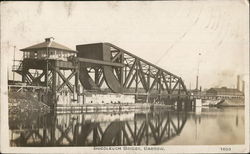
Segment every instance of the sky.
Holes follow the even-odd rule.
[[[75,49],[75,45],[102,42],[109,42],[130,52],[164,69],[182,77],[188,89],[195,88],[196,75],[199,74],[199,84],[204,88],[227,86],[232,88],[236,86],[236,76],[240,75],[242,80],[247,80],[249,73],[249,3],[245,0],[223,0],[217,1],[213,0],[203,1],[146,1],[142,2],[136,1],[114,2],[116,1],[106,2],[1,2],[1,50],[2,58],[8,57],[9,78],[12,79],[11,68],[14,52],[14,46],[16,46],[16,59],[22,59],[22,54],[21,49],[44,41],[45,37],[54,37],[56,42]]]

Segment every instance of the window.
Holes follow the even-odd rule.
[[[62,52],[60,51],[56,52],[58,53],[58,57],[62,58],[60,57],[62,57]]]
[[[40,53],[42,54],[41,57],[44,58],[46,57],[46,51],[44,50]]]
[[[36,50],[34,53],[34,58],[37,58],[38,56],[38,54]]]
[[[29,54],[30,56],[29,52],[24,52],[23,55],[24,58],[29,58]]]
[[[34,58],[35,57],[35,53],[33,52],[29,52],[29,57],[27,58]]]

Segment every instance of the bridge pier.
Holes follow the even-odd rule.
[[[185,105],[184,106],[185,110],[190,111],[192,110],[193,105],[192,100],[187,99]]]
[[[182,101],[178,99],[177,102],[177,109],[178,111],[184,109],[182,108],[183,106]]]
[[[78,100],[79,90],[79,70],[78,65],[73,63],[69,61],[49,60],[39,60],[33,59],[32,61],[29,59],[24,59],[23,64],[23,69],[27,71],[23,71],[22,78],[23,81],[30,85],[45,87],[47,91],[38,95],[42,98],[41,100],[48,105],[53,109],[57,108],[58,98],[60,97],[64,94],[72,96],[71,98],[77,100]],[[28,70],[34,70],[37,72],[41,72],[36,74],[36,76],[35,76]],[[72,86],[72,80],[74,80],[74,84]]]

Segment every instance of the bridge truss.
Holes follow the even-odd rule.
[[[109,43],[102,43],[98,44],[82,45],[77,46],[79,54],[77,58],[80,63],[85,63],[82,57],[95,60],[99,60],[101,65],[97,64],[93,62],[93,65],[84,64],[80,66],[85,68],[89,74],[89,78],[85,79],[91,82],[91,84],[83,85],[86,89],[91,90],[102,89],[108,86],[112,92],[123,93],[131,93],[141,95],[159,95],[164,97],[177,96],[187,96],[188,94],[186,87],[183,81],[180,77],[165,70],[139,57],[116,46]],[[86,53],[91,52],[93,55],[87,54],[81,54],[85,52]],[[101,63],[102,61],[111,63],[109,64]]]
[[[28,86],[42,86],[47,87],[49,92],[52,97],[52,102],[56,102],[56,98],[59,93],[66,91],[77,96],[84,95],[86,91],[93,92],[109,92],[127,94],[135,94],[137,100],[150,101],[157,99],[165,99],[185,98],[189,97],[187,90],[182,78],[159,67],[127,51],[109,43],[98,43],[92,44],[77,45],[76,48],[78,52],[76,57],[68,57],[68,61],[64,61],[55,59],[24,59],[18,69],[14,71],[22,75],[22,81],[27,83]],[[31,74],[30,70],[36,70],[36,73]]]

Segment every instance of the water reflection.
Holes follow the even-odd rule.
[[[244,144],[244,108],[198,108],[192,112],[169,110],[131,112],[95,113],[87,113],[53,114],[41,115],[33,113],[23,113],[20,115],[11,115],[9,120],[10,132],[10,145],[13,146],[90,146],[121,145],[175,145],[180,144],[184,145],[189,144],[205,144]]]
[[[12,118],[10,119],[11,146],[85,146],[119,145],[157,145],[172,138],[177,135],[180,134],[187,120],[187,114],[182,112],[164,111],[159,112],[137,113],[130,112],[120,113],[105,113],[65,114],[58,114],[40,115],[34,116],[34,120],[28,119],[33,116],[27,116],[27,120],[20,121],[18,117]],[[24,115],[21,119],[25,119]]]
[[[203,108],[203,107],[194,112],[189,113],[188,119],[184,129],[181,133],[181,135],[167,142],[161,143],[164,145],[219,145],[240,144],[244,144],[245,138],[245,112],[244,114],[245,108],[243,107],[229,107],[221,108],[211,107]]]

